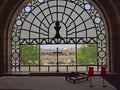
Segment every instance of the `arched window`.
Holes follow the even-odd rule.
[[[105,23],[103,19],[98,11],[92,4],[92,2],[88,2],[87,0],[31,0],[21,11],[18,15],[14,24],[12,32],[12,71],[21,71],[22,61],[22,60],[21,56],[23,52],[21,51],[26,47],[22,48],[24,46],[28,46],[28,49],[31,48],[37,47],[36,52],[37,52],[36,56],[38,60],[37,65],[39,69],[38,71],[40,71],[41,63],[41,57],[40,59],[41,53],[41,45],[63,45],[61,44],[70,45],[75,45],[75,52],[76,61],[75,66],[77,69],[78,63],[78,56],[77,49],[79,45],[84,44],[85,46],[90,45],[94,45],[97,47],[96,52],[96,64],[98,68],[101,65],[107,65],[107,53],[106,32]],[[33,59],[36,57],[30,57]],[[28,54],[31,52],[27,52]]]

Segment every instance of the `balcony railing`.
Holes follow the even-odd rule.
[[[22,66],[18,69],[20,70],[15,70],[18,71],[23,72],[21,71],[25,72],[23,71],[28,72],[56,72],[57,68],[57,66],[55,65],[40,65],[42,66],[34,65],[20,65]],[[59,68],[58,68],[60,72],[70,72],[74,71],[87,72],[89,67],[91,66],[94,67],[94,71],[100,71],[100,66],[96,65],[59,65]]]

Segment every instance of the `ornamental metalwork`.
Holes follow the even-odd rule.
[[[107,64],[107,60],[106,55],[107,57],[106,46],[106,39],[105,26],[102,18],[97,10],[93,7],[92,3],[91,3],[86,0],[31,0],[21,11],[17,17],[12,31],[12,70],[15,71],[19,71],[20,67],[20,45],[33,45],[52,44],[97,44],[97,57],[98,65],[105,65]]]

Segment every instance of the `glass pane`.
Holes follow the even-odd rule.
[[[41,45],[41,61],[42,65],[56,65],[57,59],[57,53],[58,53],[58,58],[60,66],[61,65],[74,65],[75,63],[75,45],[69,45],[63,44],[65,45]],[[58,48],[58,52],[57,52],[57,48]]]
[[[38,67],[39,65],[39,46],[37,45],[20,45],[20,61],[21,67],[21,71],[27,71],[23,69],[28,68],[27,72],[28,70],[29,72],[29,68],[32,72],[32,69],[34,71],[38,71],[37,65]]]
[[[97,63],[97,45],[95,44],[81,44],[83,45],[78,44],[77,47],[77,61],[78,65],[96,65]]]

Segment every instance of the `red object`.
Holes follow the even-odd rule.
[[[89,67],[88,74],[89,76],[93,76],[94,72],[94,68],[93,67]]]
[[[101,69],[101,76],[105,76],[106,74],[106,67],[102,66]]]

